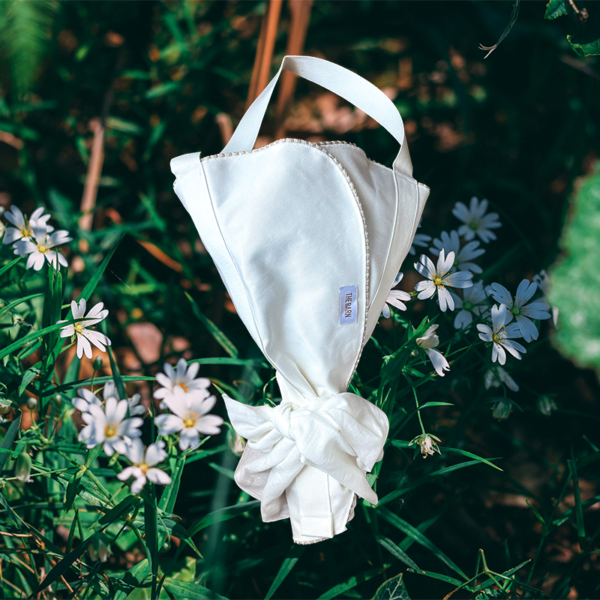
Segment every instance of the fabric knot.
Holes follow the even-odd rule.
[[[346,392],[323,398],[312,398],[301,404],[285,398],[278,406],[249,406],[223,395],[231,422],[236,432],[249,441],[236,473],[236,482],[250,494],[262,500],[263,519],[274,520],[280,516],[286,490],[306,465],[325,473],[372,504],[377,504],[377,496],[366,480],[366,475],[383,456],[383,447],[390,426],[384,412],[370,402],[354,394]]]
[[[274,428],[285,438],[289,440],[294,440],[291,430],[291,416],[295,406],[289,402],[283,401],[274,408],[271,415]]]

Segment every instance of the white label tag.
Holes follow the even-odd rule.
[[[357,285],[351,286],[344,286],[340,288],[340,324],[342,325],[355,323],[357,320]]]

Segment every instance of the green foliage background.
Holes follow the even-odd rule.
[[[200,373],[245,399],[260,397],[273,376],[231,306],[218,274],[172,189],[169,159],[186,152],[218,153],[223,146],[217,115],[227,114],[235,124],[243,114],[264,3],[252,2],[136,2],[4,3],[2,7],[2,96],[0,100],[0,203],[12,202],[29,212],[41,204],[77,239],[69,259],[80,253],[81,268],[65,281],[66,298],[78,297],[110,250],[116,250],[93,293],[111,312],[108,332],[123,376],[152,378],[165,360],[180,356],[183,339],[188,357],[206,359]],[[501,424],[493,420],[480,366],[467,356],[463,368],[432,385],[422,401],[453,403],[421,411],[428,428],[442,439],[444,447],[498,460],[502,473],[478,462],[465,469],[452,468],[466,457],[449,451],[426,461],[407,452],[404,442],[417,434],[410,386],[397,380],[394,396],[405,424],[401,438],[386,451],[386,469],[378,481],[380,497],[395,495],[377,510],[360,504],[347,533],[315,546],[293,547],[288,522],[262,524],[255,501],[229,511],[242,497],[231,476],[237,460],[227,447],[227,430],[204,446],[201,458],[186,465],[174,511],[204,557],[200,559],[188,545],[177,557],[175,547],[162,547],[159,569],[172,568],[161,597],[294,598],[371,598],[382,585],[378,597],[410,598],[439,598],[479,573],[479,591],[458,591],[453,597],[542,597],[527,584],[551,597],[599,597],[598,519],[598,383],[594,372],[579,369],[557,354],[544,334],[536,344],[541,348],[511,372],[522,386],[514,398],[522,408]],[[512,32],[485,62],[478,44],[495,42],[510,19],[511,2],[318,2],[314,5],[304,51],[347,66],[383,88],[391,88],[406,124],[416,178],[432,188],[421,231],[435,235],[454,226],[451,206],[474,195],[488,198],[504,223],[497,242],[488,248],[489,278],[500,276],[508,288],[550,266],[560,254],[558,243],[573,192],[593,169],[600,147],[600,71],[596,58],[578,58],[566,38],[574,26],[567,18],[544,21],[545,3],[524,2]],[[4,598],[19,588],[31,595],[55,563],[86,538],[85,531],[99,522],[97,491],[91,482],[67,516],[64,478],[48,476],[24,487],[19,497],[4,499],[4,529],[19,532],[19,519],[44,534],[46,554],[33,541],[25,558],[16,551],[15,538],[2,537],[0,544]],[[85,598],[150,598],[147,563],[132,529],[115,546],[107,564],[88,562]],[[556,301],[567,324],[572,310],[561,298],[576,300],[587,285],[598,287],[597,254],[587,246],[575,249],[597,215],[598,175],[583,185],[580,198],[590,198],[574,217],[579,228],[565,241],[580,274],[557,270]],[[380,127],[337,133],[319,113],[317,88],[300,80],[293,115],[307,105],[321,126],[315,133],[299,118],[289,123],[288,136],[342,139],[359,144],[373,159],[389,165],[397,150],[394,142]],[[91,148],[90,120],[106,116],[105,157],[92,231],[79,229],[80,204]],[[46,292],[45,275],[30,277],[24,290],[22,264],[1,278],[1,300]],[[150,361],[129,326],[151,323],[161,335],[159,354]],[[355,384],[377,377],[383,357],[379,346],[368,344]],[[272,73],[284,54],[289,14],[284,6]],[[376,336],[385,347],[398,349],[397,331],[383,328]],[[42,303],[33,298],[22,311],[24,323],[33,323]],[[551,415],[540,414],[539,404],[551,397],[559,408]],[[7,345],[13,324],[2,320],[2,343]],[[67,580],[75,584],[79,568],[65,568]],[[274,134],[273,118],[263,127],[265,139]],[[9,247],[1,248],[2,265],[12,258]],[[104,465],[95,466],[94,477],[105,477]],[[404,572],[404,583],[384,582]],[[151,242],[168,260],[140,243]],[[73,597],[57,581],[60,597]],[[591,329],[590,340],[598,344],[598,331]],[[153,525],[147,514],[141,530]]]

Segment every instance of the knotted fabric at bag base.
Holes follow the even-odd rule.
[[[347,391],[364,346],[373,331],[394,280],[411,245],[429,190],[414,180],[401,115],[383,92],[356,74],[327,61],[310,57],[286,56],[276,76],[248,110],[222,154],[200,158],[199,153],[183,155],[172,161],[176,193],[192,218],[227,287],[237,311],[258,346],[275,369],[283,400],[276,406],[250,406],[224,396],[232,426],[248,443],[234,475],[239,486],[260,501],[264,522],[290,518],[295,542],[305,544],[323,540],[345,531],[358,496],[375,505],[378,499],[365,476],[382,457],[388,430],[387,416],[371,402]],[[369,160],[360,148],[344,142],[311,143],[288,138],[253,150],[264,113],[282,69],[287,69],[340,95],[379,122],[401,145],[392,169]]]

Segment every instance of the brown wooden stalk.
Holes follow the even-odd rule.
[[[270,71],[275,43],[277,35],[277,29],[283,0],[270,0],[262,21],[257,50],[246,105],[246,110],[264,89],[269,81]]]
[[[290,27],[286,51],[286,55],[302,55],[310,19],[312,4],[312,0],[289,0],[288,4],[291,15]],[[283,71],[281,77],[279,93],[276,106],[276,116],[277,122],[276,135],[276,139],[280,139],[286,136],[286,130],[284,126],[284,118],[294,95],[297,78],[297,76],[289,71]]]

